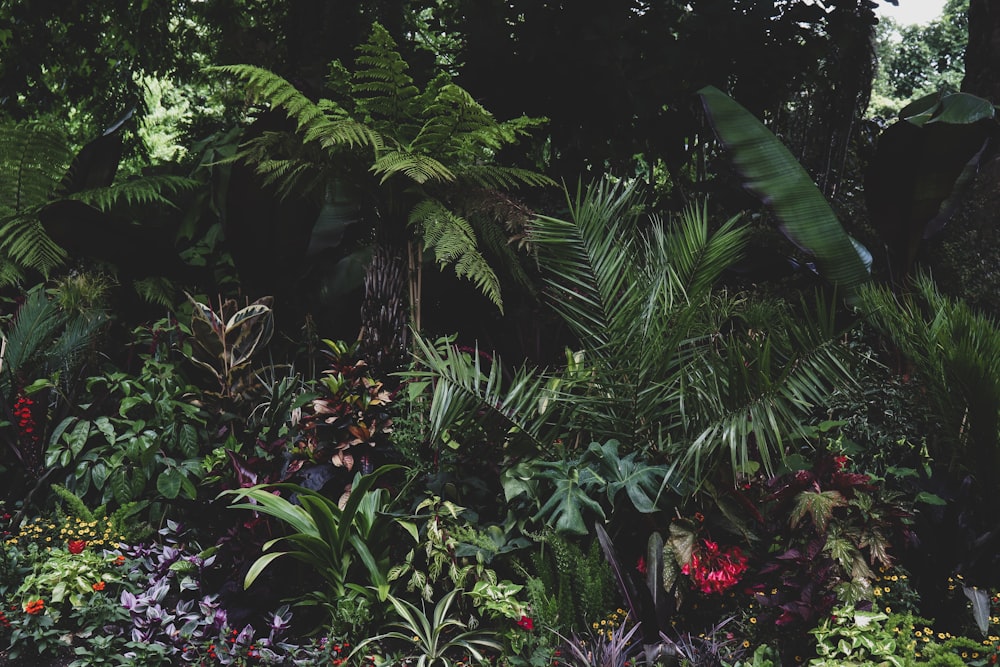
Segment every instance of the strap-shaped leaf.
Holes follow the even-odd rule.
[[[707,113],[711,119],[718,137],[730,150],[734,164],[745,179],[745,187],[769,205],[781,223],[782,232],[796,245],[815,256],[820,272],[826,279],[840,287],[849,298],[869,277],[868,269],[851,239],[845,231],[820,191],[803,168],[784,145],[751,113],[717,88],[710,86],[699,91]]]

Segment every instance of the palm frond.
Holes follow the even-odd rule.
[[[770,323],[768,331],[737,331],[704,344],[700,354],[685,360],[679,390],[685,399],[682,411],[686,440],[674,444],[678,468],[697,477],[719,452],[728,452],[732,467],[736,469],[757,458],[768,472],[774,472],[776,461],[782,459],[786,439],[801,435],[803,419],[834,389],[852,385],[849,351],[839,342],[833,315],[835,308],[818,299],[812,313],[806,308]]]
[[[504,382],[502,361],[495,357],[486,369],[478,350],[471,357],[459,351],[444,339],[434,345],[419,335],[414,334],[416,369],[400,375],[419,381],[432,381],[433,395],[428,416],[432,442],[437,442],[444,432],[458,433],[473,424],[493,428],[508,439],[526,441],[536,450],[548,447],[560,435],[566,416],[550,399],[552,394],[543,375],[525,368],[518,370],[509,382]]]
[[[869,321],[889,336],[911,362],[927,388],[927,399],[935,413],[934,418],[944,426],[945,437],[941,451],[933,453],[958,461],[971,459],[973,469],[1000,471],[1000,323],[989,317],[975,312],[963,302],[942,296],[929,276],[922,274],[916,278],[914,293],[899,297],[883,286],[862,289],[860,303]]]
[[[620,298],[622,293],[637,282],[635,272],[638,262],[635,244],[635,208],[639,200],[633,186],[603,181],[577,194],[576,200],[570,202],[570,220],[565,220],[548,216],[538,216],[529,230],[529,240],[537,250],[539,261],[546,273],[545,286],[551,305],[589,349],[602,349],[611,341],[610,332],[623,326],[627,316],[625,310],[632,305]]]
[[[437,263],[442,266],[453,265],[458,276],[469,280],[503,312],[503,308],[499,280],[487,261],[480,252],[478,240],[469,222],[446,207],[439,201],[428,198],[419,203],[409,214],[409,224],[417,227],[420,231],[427,248],[434,250]]]

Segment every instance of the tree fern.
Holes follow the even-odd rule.
[[[407,240],[406,227],[413,231],[412,245],[424,244],[434,250],[438,264],[451,264],[459,277],[469,279],[495,304],[502,309],[499,281],[477,246],[480,240],[467,219],[473,214],[469,202],[485,199],[471,194],[472,190],[551,185],[551,179],[529,170],[497,165],[497,151],[511,144],[545,120],[523,117],[501,123],[444,73],[433,78],[422,88],[416,85],[389,32],[375,24],[368,40],[358,47],[352,70],[337,60],[330,66],[325,97],[315,102],[285,80],[269,71],[245,65],[216,68],[242,82],[250,100],[283,111],[296,125],[293,133],[267,133],[244,144],[235,158],[253,164],[265,182],[277,185],[284,196],[322,193],[333,179],[351,177],[377,213],[368,221],[379,230],[373,237],[398,243]],[[419,278],[410,288],[412,321],[419,323]],[[374,334],[374,325],[365,328]],[[371,179],[358,177],[365,172]]]
[[[439,266],[453,265],[457,276],[470,280],[502,311],[499,280],[479,250],[479,243],[471,225],[464,219],[451,211],[438,201],[433,199],[424,199],[410,213],[409,224],[419,227],[427,248],[433,250]]]

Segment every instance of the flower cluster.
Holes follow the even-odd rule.
[[[680,571],[684,574],[690,576],[697,588],[704,594],[720,594],[738,583],[743,574],[747,569],[747,559],[738,547],[729,547],[721,550],[717,543],[702,539],[704,547],[702,553],[693,553],[690,562],[684,565]]]
[[[14,405],[14,414],[18,421],[18,425],[20,432],[25,440],[35,444],[39,441],[39,436],[35,431],[36,424],[32,412],[33,400],[23,394],[19,394]]]
[[[45,605],[43,599],[38,599],[27,602],[23,610],[29,615],[36,615],[44,612]]]
[[[10,629],[11,623],[3,611],[0,611],[0,626],[4,629]]]
[[[72,540],[68,542],[68,551],[72,554],[80,554],[85,550],[87,546],[87,542],[83,540]]]

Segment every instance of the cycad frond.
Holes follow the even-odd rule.
[[[438,265],[454,264],[456,275],[468,279],[502,311],[503,307],[500,292],[499,280],[478,248],[478,240],[469,222],[451,211],[438,201],[433,199],[425,199],[412,210],[409,217],[409,224],[418,227],[421,231],[425,245],[434,251]]]
[[[65,376],[71,375],[82,359],[81,352],[92,343],[97,332],[107,319],[101,312],[71,315],[61,310],[40,288],[28,292],[24,303],[20,306],[6,335],[2,366],[0,370],[0,396],[9,396],[19,382],[29,379],[46,377],[57,371],[62,371]]]
[[[49,343],[53,336],[64,323],[65,318],[56,305],[46,298],[43,290],[37,289],[29,292],[16,314],[11,327],[6,334],[3,373],[0,377],[0,394],[8,396],[17,373],[40,354],[43,346]]]

